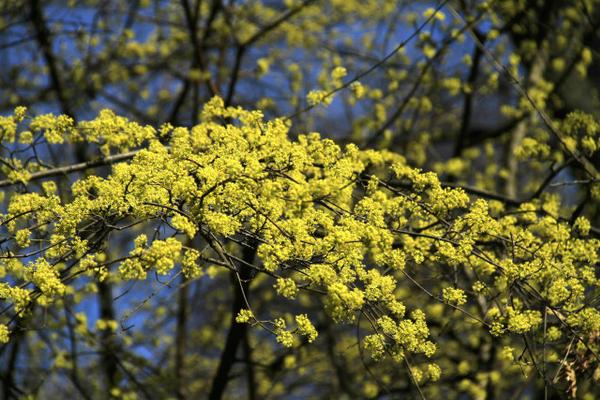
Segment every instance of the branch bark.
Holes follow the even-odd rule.
[[[85,170],[91,168],[108,165],[114,163],[128,160],[133,158],[140,150],[134,150],[132,151],[102,158],[56,168],[48,169],[31,174],[29,181],[33,181],[72,173]],[[0,188],[12,186],[20,184],[22,182],[15,182],[7,179],[0,181]]]
[[[222,398],[229,380],[229,374],[235,362],[236,354],[246,334],[248,324],[242,323],[237,323],[235,319],[240,310],[246,306],[244,296],[248,297],[249,293],[248,289],[252,274],[252,271],[241,262],[240,267],[241,288],[233,271],[231,275],[234,292],[234,297],[232,306],[231,325],[227,337],[225,347],[222,353],[216,373],[213,379],[209,396],[209,400],[218,400]],[[243,254],[244,263],[253,263],[256,252],[256,244],[250,247],[244,247]]]
[[[176,332],[175,374],[176,380],[176,392],[178,400],[184,400],[186,397],[184,373],[185,369],[185,356],[187,337],[187,319],[188,297],[188,287],[186,278],[182,275],[182,284],[179,290]]]
[[[115,354],[116,349],[113,332],[109,328],[101,331],[100,341],[102,366],[105,375],[107,390],[107,394],[117,383],[117,374],[119,362]],[[100,308],[99,313],[101,319],[108,320],[115,320],[115,314],[113,306],[111,286],[103,282],[98,282],[98,299]]]
[[[36,37],[49,71],[50,79],[52,87],[55,92],[63,114],[74,116],[73,111],[64,90],[58,70],[56,59],[52,50],[51,34],[47,26],[43,12],[42,5],[40,0],[30,0],[30,18],[35,31]]]

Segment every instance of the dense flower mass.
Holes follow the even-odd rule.
[[[599,257],[600,210],[600,0],[554,1],[526,0],[421,1],[407,0],[0,0],[0,374],[0,398],[165,399],[412,399],[597,398],[600,379]]]
[[[315,297],[334,324],[359,324],[367,331],[360,344],[375,360],[410,361],[414,381],[439,380],[444,371],[436,363],[418,361],[446,350],[429,335],[428,318],[436,323],[443,306],[499,338],[525,334],[557,356],[564,350],[558,338],[576,331],[576,347],[594,349],[600,326],[600,311],[591,305],[598,294],[599,239],[590,235],[590,222],[581,216],[571,225],[551,213],[552,198],[523,204],[513,213],[485,199],[470,199],[463,189],[443,186],[435,173],[412,169],[402,156],[386,151],[360,150],[351,144],[343,148],[316,133],[300,135],[295,142],[288,138],[288,124],[280,119],[265,121],[261,112],[226,106],[216,97],[204,106],[201,123],[191,128],[165,126],[158,129],[133,123],[106,110],[95,119],[76,124],[67,118],[45,115],[25,121],[23,108],[6,118],[10,139],[29,131],[44,135],[48,143],[85,142],[97,146],[104,156],[136,149],[130,161],[113,164],[107,176],[91,175],[72,182],[69,196],[59,196],[53,181],[45,181],[38,191],[11,193],[2,224],[10,250],[4,250],[0,297],[11,304],[14,315],[24,317],[36,307],[59,307],[62,297],[74,294],[75,283],[83,274],[98,280],[127,281],[145,280],[149,273],[170,276],[178,271],[195,280],[216,267],[232,271],[238,278],[252,270],[257,279],[270,279],[273,293],[286,301],[311,302],[302,293]],[[280,344],[288,348],[317,341],[319,329],[306,313],[255,312],[250,299],[234,319],[273,333]],[[411,276],[424,269],[444,277],[443,269],[451,269],[473,279],[421,284]],[[133,246],[124,254],[111,254],[104,249],[111,236],[133,233]],[[429,296],[430,303],[418,308],[406,305],[405,287],[415,285]],[[257,258],[251,265],[237,256],[233,243],[255,248]],[[5,312],[0,327],[0,342],[8,342],[15,325]],[[35,172],[24,167],[15,170],[12,179],[25,185]],[[97,320],[96,329],[117,331],[116,321]],[[143,227],[155,223],[164,225],[150,237]]]

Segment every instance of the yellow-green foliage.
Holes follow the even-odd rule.
[[[316,133],[300,135],[295,142],[288,138],[289,124],[280,119],[265,121],[261,112],[226,106],[215,96],[203,109],[201,123],[189,129],[168,127],[158,130],[130,122],[105,110],[96,119],[75,124],[67,118],[47,116],[32,118],[26,130],[42,131],[48,142],[83,141],[98,145],[104,153],[140,148],[130,161],[114,164],[106,177],[91,175],[72,182],[70,198],[60,199],[49,181],[40,192],[10,194],[3,222],[15,243],[14,255],[33,250],[32,237],[41,245],[33,258],[19,265],[6,266],[0,296],[13,304],[15,313],[25,315],[37,305],[54,308],[72,289],[80,273],[114,281],[145,280],[148,274],[168,275],[181,270],[189,280],[200,277],[208,264],[238,272],[243,265],[231,254],[227,241],[241,234],[258,240],[256,267],[261,278],[271,279],[274,295],[295,302],[305,294],[322,297],[322,307],[333,323],[344,324],[366,321],[369,332],[360,342],[373,359],[400,362],[418,355],[428,359],[446,350],[429,335],[428,319],[436,321],[441,312],[461,313],[467,322],[496,336],[526,335],[550,342],[575,330],[583,343],[600,331],[600,311],[587,305],[597,295],[600,240],[589,236],[590,222],[580,216],[573,227],[551,215],[537,216],[538,202],[522,204],[520,214],[498,213],[495,205],[483,199],[471,199],[463,190],[444,187],[435,173],[413,169],[401,155],[385,151],[362,151],[352,144],[342,147]],[[311,343],[318,339],[318,331],[307,314],[254,314],[251,300],[235,319],[272,332],[283,347],[298,346],[302,337]],[[409,274],[424,268],[435,269],[453,268],[478,277],[472,289],[461,282],[439,282],[438,294],[429,292],[432,304],[413,309],[405,304],[406,289],[415,284]],[[118,223],[125,221],[165,221],[173,232],[168,238],[150,238],[144,233],[135,235],[132,249],[120,258],[107,261],[99,247],[109,231],[119,235]],[[437,364],[417,362],[411,369],[415,381],[438,380],[444,372]],[[117,331],[116,321],[97,320],[96,329]],[[9,341],[10,322],[6,319],[0,327],[0,342]],[[189,247],[186,242],[197,237],[206,245],[202,251]],[[480,319],[472,314],[481,304],[487,304]],[[23,119],[22,109],[7,121]],[[543,205],[552,212],[552,198]],[[333,74],[341,78],[343,71],[338,69]]]
[[[324,0],[244,1],[0,0],[0,110],[0,214],[0,375],[10,396],[146,398],[204,398],[216,383],[228,381],[224,397],[279,398],[466,398],[563,397],[594,398],[600,374],[599,258],[600,141],[596,35],[599,1],[484,0],[440,3],[391,0]],[[240,339],[237,351],[224,350],[231,338]],[[216,374],[229,356],[231,363],[225,377]]]

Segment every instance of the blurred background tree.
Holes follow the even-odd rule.
[[[267,118],[286,117],[291,121],[290,137],[315,130],[340,144],[355,143],[362,149],[391,150],[405,157],[409,165],[438,173],[444,187],[461,187],[472,196],[486,198],[501,212],[523,212],[523,204],[535,204],[540,218],[545,215],[573,224],[582,216],[591,222],[590,235],[599,237],[600,211],[598,116],[600,2],[593,0],[551,1],[533,0],[485,1],[319,0],[247,1],[225,0],[3,0],[0,4],[0,112],[9,116],[17,106],[27,106],[29,115],[51,113],[68,115],[78,121],[93,119],[103,108],[156,128],[166,125],[192,127],[200,122],[202,106],[217,95],[226,105],[261,110]],[[588,337],[590,348],[577,347],[575,331],[560,338],[568,350],[548,357],[532,337],[498,339],[484,329],[472,329],[461,313],[431,301],[423,287],[435,292],[441,279],[471,290],[479,277],[438,260],[429,261],[436,267],[407,266],[422,288],[399,276],[398,295],[408,308],[424,308],[433,338],[441,350],[434,358],[444,372],[440,381],[415,388],[405,370],[391,362],[375,364],[356,349],[360,324],[338,327],[319,314],[321,302],[305,300],[302,307],[313,311],[319,335],[317,342],[284,349],[262,333],[232,320],[243,307],[242,292],[227,272],[209,267],[202,278],[189,280],[180,275],[167,282],[148,277],[149,285],[132,284],[118,279],[94,280],[62,301],[63,309],[35,309],[35,322],[27,322],[0,351],[2,390],[5,398],[35,397],[44,398],[196,398],[209,395],[213,398],[391,398],[417,396],[479,399],[592,395],[600,373],[594,351],[598,337]],[[28,149],[30,173],[96,160],[108,154],[106,149],[75,143],[55,147],[42,142]],[[13,185],[17,147],[3,142],[2,157],[5,193],[39,191],[41,181]],[[292,308],[298,304],[273,304],[272,283],[246,280],[246,291],[257,307]],[[99,164],[54,176],[61,198],[68,200],[70,183],[87,174],[107,175],[109,168]],[[484,319],[493,301],[474,294],[469,300],[469,310]],[[125,236],[105,252],[132,250]],[[252,264],[255,254],[238,249],[243,259]],[[552,374],[546,372],[546,363],[553,363]],[[597,271],[597,256],[590,263]]]

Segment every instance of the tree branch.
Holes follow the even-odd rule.
[[[29,182],[42,179],[68,174],[85,170],[91,168],[103,166],[132,159],[140,150],[135,150],[127,152],[98,159],[70,165],[44,170],[31,174]],[[20,184],[22,183],[6,179],[1,181],[0,182],[0,187],[8,187]]]
[[[209,400],[218,400],[222,398],[229,380],[229,374],[236,360],[236,354],[239,346],[242,342],[248,325],[244,323],[238,323],[235,318],[238,314],[246,305],[245,293],[248,293],[249,285],[252,273],[248,268],[242,264],[239,266],[241,278],[239,287],[235,273],[231,272],[234,291],[234,297],[232,307],[231,324],[216,374],[213,379],[209,396]],[[256,252],[256,245],[249,248],[244,248],[243,253],[243,260],[249,263],[253,263]]]

